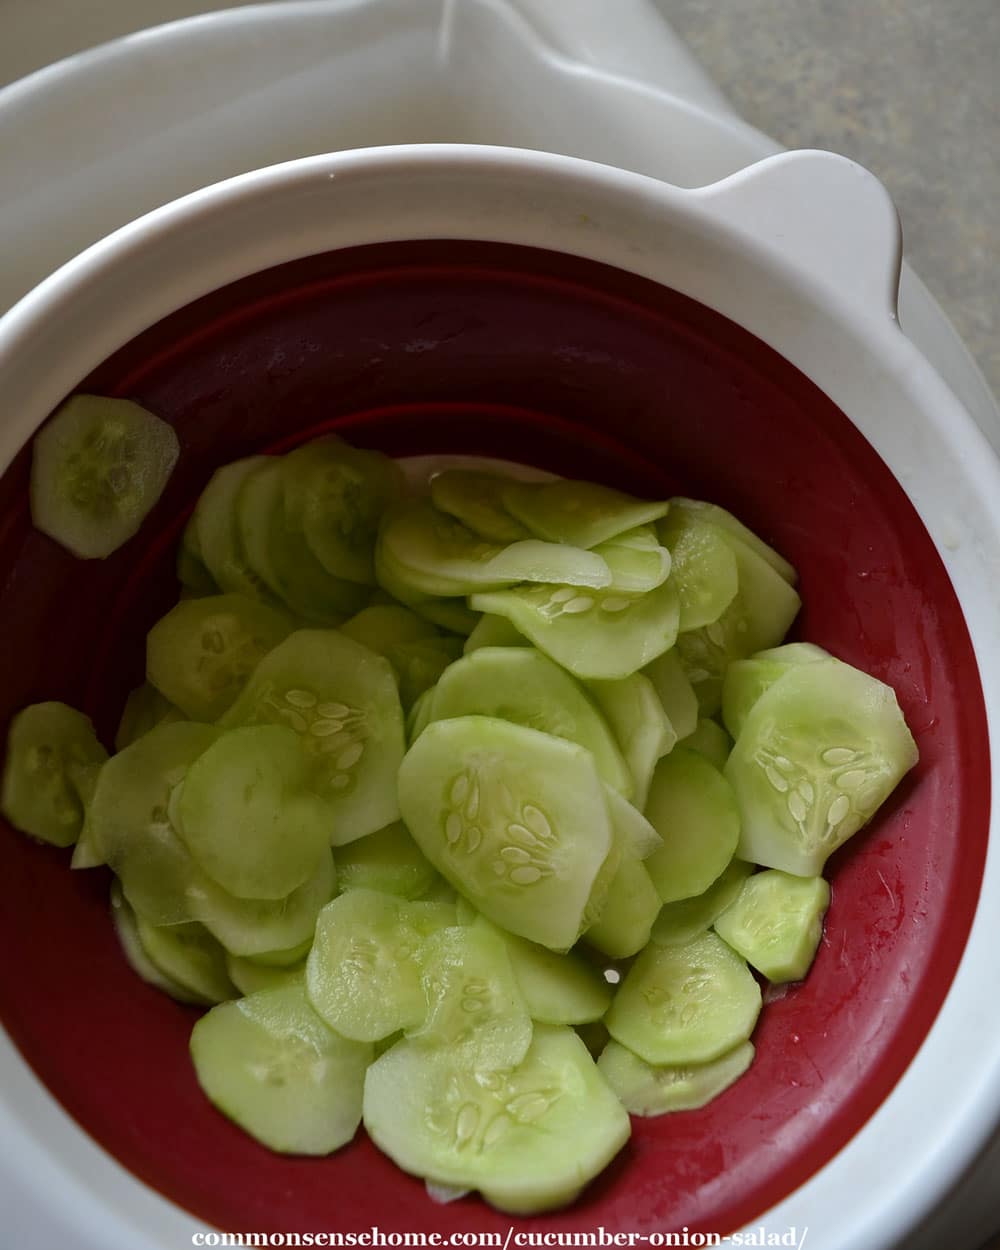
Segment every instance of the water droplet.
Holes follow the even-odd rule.
[[[285,691],[285,701],[292,706],[301,709],[311,709],[315,707],[317,703],[317,696],[309,691],[297,689]]]

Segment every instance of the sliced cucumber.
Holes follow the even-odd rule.
[[[451,663],[462,655],[462,645],[460,639],[440,636],[395,644],[387,649],[386,655],[393,667],[398,679],[400,700],[404,711],[408,711],[420,696],[432,687]]]
[[[425,893],[437,879],[436,871],[424,856],[402,822],[396,822],[342,848],[337,852],[337,873],[341,893],[357,889],[365,889],[408,899],[416,899]]]
[[[188,718],[150,683],[146,682],[131,691],[126,700],[115,736],[114,745],[116,751],[121,751],[158,725]]]
[[[34,440],[30,495],[32,524],[82,559],[105,558],[134,535],[161,495],[180,453],[174,428],[133,402],[78,394],[66,402],[43,427]]]
[[[714,1099],[745,1073],[752,1063],[755,1052],[753,1044],[746,1040],[719,1057],[706,1063],[681,1066],[651,1065],[619,1043],[611,1040],[600,1056],[596,1065],[629,1113],[645,1117],[701,1108]]]
[[[639,810],[619,793],[606,786],[605,793],[614,834],[620,844],[622,852],[637,860],[645,860],[663,845],[662,839],[654,827]]]
[[[685,945],[661,946],[652,942],[641,953],[622,982],[605,1020],[612,1037],[651,1064],[684,1065],[712,1061],[750,1037],[761,1007],[761,991],[743,959],[734,952],[714,933],[706,932]]]
[[[600,484],[566,480],[556,480],[543,483],[512,481],[505,486],[502,495],[505,508],[534,534],[545,540],[590,549],[636,527],[649,524],[666,515],[670,504],[666,501],[653,502],[640,500]]]
[[[437,509],[454,517],[480,537],[492,542],[505,544],[519,541],[530,537],[530,531],[513,517],[506,509],[502,501],[502,492],[509,479],[473,470],[450,469],[431,478],[430,489],[431,500]]]
[[[590,752],[562,739],[498,719],[472,716],[434,722],[428,726],[406,754],[399,772],[399,799],[404,821],[430,862],[485,915],[509,930],[553,949],[569,949],[579,934],[590,895],[604,863],[614,847],[602,783]]]
[[[507,620],[503,617],[490,614],[483,614],[472,632],[468,635],[464,648],[465,655],[483,647],[526,647],[532,644]]]
[[[722,531],[728,539],[749,548],[758,556],[763,559],[790,584],[795,584],[797,580],[796,570],[789,562],[731,513],[717,505],[684,497],[675,497],[670,502],[672,515],[681,514],[712,524]]]
[[[758,873],[746,880],[737,899],[713,922],[716,933],[773,983],[801,980],[807,973],[814,959],[822,934],[823,917],[830,901],[830,886],[822,877],[802,878],[771,869]]]
[[[397,604],[376,604],[364,608],[341,625],[339,630],[348,637],[381,655],[386,655],[389,649],[396,644],[416,641],[439,636],[436,627],[409,609]]]
[[[657,764],[646,807],[646,815],[663,840],[663,846],[644,862],[664,904],[702,894],[722,872],[733,858],[740,835],[740,812],[735,793],[723,775],[700,754],[679,747]]]
[[[829,855],[866,824],[919,756],[892,690],[881,682],[837,660],[832,659],[791,666],[753,705],[726,765],[726,776],[735,789],[742,817],[739,857],[800,876],[819,876]]]
[[[328,1155],[352,1139],[360,1122],[365,1072],[373,1056],[371,1046],[337,1036],[312,1010],[300,984],[261,992],[214,1008],[197,1022],[191,1034],[191,1053],[199,1083],[210,1100],[220,1111],[268,1148],[284,1154]]]
[[[277,989],[296,984],[304,985],[305,975],[305,961],[288,967],[274,967],[263,965],[251,959],[233,955],[226,952],[226,969],[231,980],[242,995],[248,996],[263,990]]]
[[[738,737],[747,716],[761,694],[791,666],[800,663],[809,663],[832,658],[824,649],[809,643],[793,643],[759,652],[747,659],[733,661],[726,670],[722,691],[722,718],[727,729],[734,739]]]
[[[84,810],[79,785],[91,768],[107,759],[107,753],[98,741],[90,719],[62,702],[45,702],[31,705],[14,716],[9,727],[0,798],[3,815],[17,828],[55,846],[66,847],[76,842],[83,826]]]
[[[413,703],[406,715],[406,742],[409,746],[416,740],[431,721],[433,708],[434,688],[432,687],[422,693]]]
[[[290,947],[259,952],[246,957],[262,967],[287,968],[304,962],[311,948],[314,934],[310,933],[308,937]]]
[[[651,932],[651,940],[661,945],[684,945],[710,928],[714,922],[738,897],[744,883],[753,870],[753,865],[734,858],[714,882],[701,894],[666,904],[662,908]]]
[[[571,1203],[586,1183],[609,1163],[629,1138],[630,1121],[577,1035],[567,1027],[536,1025],[531,1047],[520,1065],[506,1072],[495,1072],[470,1061],[456,1066],[447,1050],[433,1050],[405,1040],[381,1056],[369,1069],[365,1080],[364,1125],[376,1145],[406,1171],[437,1183],[477,1188],[492,1205],[515,1214],[530,1214]]]
[[[141,979],[162,992],[182,1003],[196,1003],[202,1001],[200,997],[166,975],[152,961],[146,952],[140,938],[135,913],[123,895],[119,882],[113,879],[111,889],[111,914],[116,934],[128,964]]]
[[[179,985],[192,996],[192,1001],[204,1004],[215,1004],[237,997],[238,993],[229,977],[223,947],[197,922],[164,927],[152,925],[140,916],[136,916],[136,926],[139,939],[148,958],[171,983]]]
[[[717,527],[702,520],[698,514],[681,509],[672,509],[670,514],[656,526],[660,537],[672,557],[672,576],[677,586],[680,605],[680,630],[688,631],[710,624],[718,619],[734,599],[738,589],[738,571],[736,558],[730,545]]]
[[[642,674],[652,682],[677,740],[685,738],[695,731],[699,715],[699,705],[698,698],[689,680],[676,648],[663,653],[645,667]]]
[[[609,724],[623,755],[632,783],[630,796],[635,806],[641,810],[645,807],[649,789],[657,761],[672,748],[676,739],[673,728],[651,682],[641,673],[635,673],[616,680],[590,681],[586,687]]]
[[[648,943],[651,930],[662,905],[655,886],[643,863],[628,855],[623,855],[618,870],[611,883],[599,920],[586,931],[584,938],[588,945],[615,959],[627,958],[636,954]]]
[[[196,546],[213,581],[222,591],[238,593],[280,606],[278,598],[257,571],[251,567],[244,551],[237,521],[237,501],[241,488],[248,477],[269,461],[265,456],[252,456],[224,465],[215,472],[201,494],[188,525],[193,534],[189,543],[185,538],[185,545]]]
[[[659,543],[656,531],[652,526],[639,526],[598,545],[592,550],[608,564],[612,580],[607,588],[628,594],[640,594],[653,590],[664,582],[671,573],[671,553]]]
[[[693,732],[682,740],[681,747],[693,751],[703,756],[719,771],[723,771],[732,747],[732,741],[726,731],[716,721],[706,718],[700,718]]]
[[[70,865],[71,869],[78,870],[101,866],[104,862],[96,844],[90,814],[99,775],[103,764],[96,762],[75,770],[72,780],[83,808],[84,816],[82,828],[73,850]]]

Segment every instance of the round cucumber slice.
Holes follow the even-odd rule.
[[[919,757],[892,688],[836,659],[792,666],[754,703],[726,765],[726,775],[736,794],[744,822],[737,852],[742,858],[800,876],[819,876],[829,855],[864,826]]]
[[[136,927],[143,949],[150,960],[172,983],[182,986],[192,997],[192,1001],[204,1004],[216,1004],[237,997],[238,993],[228,974],[224,949],[198,922],[163,927],[152,925],[141,916],[136,916]]]
[[[202,560],[214,583],[224,592],[232,592],[280,606],[280,602],[267,583],[250,564],[243,548],[237,521],[237,499],[244,483],[256,470],[270,462],[266,456],[251,456],[224,465],[213,474],[200,496],[189,524],[194,536],[188,546],[196,544]]]
[[[700,519],[698,514],[672,508],[670,514],[657,526],[659,535],[672,556],[672,576],[677,586],[680,605],[680,631],[688,631],[710,624],[719,618],[735,597],[738,589],[738,566],[732,549],[718,528]]]
[[[14,716],[9,727],[0,798],[3,815],[18,829],[58,847],[68,847],[77,840],[84,823],[84,807],[79,787],[93,766],[103,764],[108,754],[97,740],[90,720],[80,712],[61,702],[45,702],[31,705]]]
[[[407,713],[406,724],[406,742],[409,746],[417,739],[429,723],[431,723],[434,692],[433,687],[424,692],[416,699]]]
[[[833,658],[823,648],[806,643],[795,643],[766,650],[744,660],[735,660],[726,669],[722,690],[722,719],[733,739],[738,737],[747,716],[761,694],[792,665]]]
[[[636,860],[645,860],[664,844],[661,837],[639,809],[625,799],[622,795],[606,786],[605,795],[608,805],[609,815],[616,839],[620,844],[623,853]]]
[[[408,642],[401,642],[387,648],[386,655],[398,677],[400,700],[404,711],[408,711],[420,696],[434,686],[447,667],[462,655],[462,642],[456,638],[434,637]]]
[[[232,729],[224,733],[189,767],[178,802],[179,832],[200,867],[224,889],[240,898],[282,899],[305,882],[328,852],[330,841],[330,819],[327,807],[307,789],[311,771],[295,730],[277,725],[259,725]]]
[[[660,587],[644,595],[628,596],[616,592],[588,590],[568,585],[526,585],[469,596],[472,609],[502,616],[539,649],[581,679],[617,679],[629,676],[675,645],[679,612],[676,589],[669,578]]]
[[[69,399],[43,427],[34,440],[30,495],[33,525],[82,559],[105,558],[135,534],[159,498],[179,456],[179,445],[174,428],[133,402],[79,394]]]
[[[118,881],[113,879],[111,889],[111,915],[116,934],[128,964],[141,979],[162,992],[182,1003],[201,1003],[200,997],[166,975],[150,958],[144,948],[139,935],[136,915],[124,896]]]
[[[126,700],[115,736],[114,745],[116,751],[121,751],[158,725],[187,719],[182,712],[149,683],[145,682],[131,691]]]
[[[712,932],[704,933],[686,945],[661,946],[652,942],[640,954],[622,982],[605,1020],[612,1037],[651,1064],[684,1065],[712,1061],[749,1038],[761,1009],[761,991],[745,962]]]
[[[659,656],[644,668],[643,673],[653,684],[677,740],[686,737],[696,729],[699,713],[698,698],[686,674],[676,649],[671,649]]]
[[[643,673],[634,673],[626,677],[614,680],[588,682],[587,688],[603,714],[622,752],[628,772],[632,780],[631,799],[640,811],[645,807],[650,784],[658,760],[671,750],[677,738],[654,687]]]
[[[521,647],[530,646],[528,640],[508,621],[503,617],[490,614],[484,614],[479,617],[477,625],[467,637],[464,649],[466,655],[482,647]]]
[[[801,980],[808,972],[821,940],[823,917],[830,902],[830,887],[822,877],[802,878],[771,869],[756,874],[746,880],[737,899],[714,922],[715,932],[773,984]]]
[[[357,889],[367,889],[408,899],[417,899],[433,885],[438,875],[422,853],[403,823],[394,823],[340,849],[337,855],[338,884],[342,893]]]
[[[428,1048],[408,1039],[391,1048],[372,1065],[365,1079],[364,1124],[374,1143],[404,1170],[437,1183],[479,1189],[488,1202],[505,1211],[528,1215],[568,1204],[610,1162],[629,1138],[629,1118],[595,1066],[583,1042],[570,1028],[538,1024],[525,1059],[515,1068],[498,1072],[469,1058],[457,1065],[448,1051]]]
[[[224,1114],[268,1148],[283,1153],[325,1156],[353,1139],[361,1118],[364,1076],[372,1057],[371,1046],[347,1040],[330,1030],[311,1008],[300,984],[256,993],[234,1002],[215,1007],[197,1022],[191,1034],[190,1049],[198,1080],[209,1099]]]
[[[479,536],[492,542],[505,544],[519,541],[530,537],[530,531],[506,511],[502,498],[502,492],[509,479],[473,470],[450,469],[435,475],[430,482],[431,500],[437,509],[454,517]]]
[[[282,988],[292,985],[304,985],[305,975],[305,965],[304,961],[289,967],[273,967],[264,965],[247,958],[233,955],[227,952],[225,957],[227,974],[241,994],[247,996],[261,991]]]
[[[681,746],[702,755],[721,772],[724,768],[732,747],[732,741],[726,731],[716,721],[706,718],[700,718],[693,732],[682,740]]]
[[[262,966],[283,968],[302,963],[307,957],[313,941],[312,932],[309,937],[291,947],[260,952],[248,957],[254,962]]]
[[[722,774],[701,754],[679,747],[657,764],[646,807],[646,815],[663,840],[663,846],[644,862],[663,903],[699,895],[715,881],[733,858],[740,835],[740,810],[733,789]]]
[[[313,766],[312,786],[330,810],[332,842],[339,846],[382,828],[400,818],[396,794],[396,775],[405,750],[402,712],[395,677],[388,661],[335,630],[301,630],[289,636],[262,660],[236,701],[221,720],[225,727],[272,723],[294,728]]]
[[[590,549],[625,532],[653,522],[666,515],[670,504],[666,501],[651,502],[640,500],[597,483],[561,480],[543,483],[510,482],[503,488],[502,497],[506,509],[534,534],[545,540]]]
[[[686,515],[714,525],[725,534],[727,538],[750,549],[758,556],[764,560],[789,584],[795,584],[797,580],[796,570],[789,562],[728,511],[714,504],[683,497],[675,497],[670,501],[671,515]]]
[[[591,752],[562,739],[494,718],[471,716],[436,722],[428,726],[406,754],[399,772],[399,800],[404,821],[430,862],[485,915],[510,931],[554,949],[569,949],[578,937],[592,889],[614,843],[603,788]]]
[[[366,607],[339,626],[341,633],[381,655],[385,655],[390,648],[397,644],[418,641],[439,636],[437,628],[409,609],[398,604],[379,604]]]
[[[591,752],[603,781],[626,796],[632,794],[633,786],[629,769],[607,722],[587,694],[569,674],[534,648],[526,647],[481,647],[449,666],[441,675],[433,695],[431,719],[437,721],[469,715],[480,715],[498,718],[575,742]]]
[[[659,543],[656,531],[652,526],[639,526],[596,546],[592,551],[603,558],[611,571],[611,580],[608,589],[628,594],[640,594],[653,590],[664,582],[671,573],[671,556],[669,551]]]
[[[152,627],[147,637],[146,660],[148,681],[190,720],[215,721],[227,710],[260,660],[295,629],[292,619],[286,614],[256,600],[238,594],[214,595],[181,602]]]
[[[711,927],[714,922],[738,897],[744,883],[753,870],[753,865],[735,858],[702,894],[664,904],[651,930],[651,940],[661,945],[684,945]]]
[[[649,941],[650,933],[661,907],[661,901],[650,875],[643,864],[631,856],[624,854],[610,886],[599,919],[584,933],[584,939],[588,945],[615,959],[628,958],[638,953]]]
[[[746,1040],[718,1058],[703,1064],[692,1064],[683,1066],[651,1065],[617,1042],[610,1041],[597,1061],[598,1068],[629,1113],[645,1117],[701,1108],[709,1103],[742,1076],[751,1065],[755,1052],[754,1045]]]

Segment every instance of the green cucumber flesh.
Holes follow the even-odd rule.
[[[192,1001],[204,1004],[215,1004],[237,997],[238,993],[228,975],[224,949],[198,922],[168,926],[153,926],[141,916],[136,916],[136,928],[143,948],[150,961],[173,983],[179,985],[192,996]]]
[[[237,593],[279,606],[280,602],[268,584],[250,564],[243,547],[237,520],[237,502],[244,482],[257,470],[270,462],[265,456],[251,456],[232,462],[217,469],[200,495],[190,521],[201,558],[212,579],[221,591]]]
[[[738,589],[738,566],[732,548],[718,528],[683,510],[672,509],[666,518],[658,523],[657,530],[672,559],[671,575],[677,586],[680,605],[680,630],[688,631],[710,624],[718,619],[734,599]]]
[[[734,858],[713,883],[700,894],[666,904],[662,907],[651,932],[651,940],[661,945],[681,945],[689,942],[712,926],[714,922],[738,897],[744,883],[753,870],[753,865]]]
[[[346,621],[339,628],[341,633],[381,655],[385,655],[389,648],[397,644],[416,641],[439,636],[437,628],[409,609],[398,604],[375,604],[364,608]]]
[[[200,997],[166,975],[150,958],[143,945],[139,934],[136,914],[123,895],[119,882],[114,880],[111,887],[111,916],[116,935],[127,963],[141,979],[156,989],[183,1003],[199,1003],[203,1001]]]
[[[715,1099],[747,1071],[753,1060],[755,1052],[752,1042],[744,1041],[717,1058],[702,1064],[672,1065],[651,1065],[627,1048],[612,1040],[608,1044],[597,1061],[598,1068],[629,1113],[643,1117],[656,1116],[668,1113],[699,1109]]]
[[[694,731],[683,739],[680,744],[684,748],[701,754],[720,771],[724,770],[727,759],[732,748],[732,740],[727,732],[714,720],[707,718],[700,718]]]
[[[263,965],[251,959],[233,955],[227,952],[225,957],[228,976],[242,995],[248,996],[260,991],[280,988],[295,984],[304,984],[305,974],[305,961],[288,967],[274,967]]]
[[[115,751],[121,751],[161,723],[187,719],[181,711],[167,699],[150,682],[145,682],[132,690],[126,698],[114,740]]]
[[[793,643],[759,652],[749,658],[733,661],[727,668],[723,682],[721,711],[723,722],[733,739],[738,737],[747,716],[759,697],[792,665],[833,658],[823,648],[806,643]]]
[[[467,655],[474,651],[483,647],[524,647],[532,644],[507,620],[503,617],[490,614],[482,614],[477,624],[466,640],[464,651]]]
[[[505,508],[534,534],[544,540],[590,549],[625,532],[656,521],[668,513],[668,501],[644,501],[597,483],[561,480],[543,483],[510,482],[504,489],[502,496]]]
[[[731,513],[717,505],[684,497],[676,497],[670,501],[671,515],[685,515],[713,525],[734,542],[750,548],[755,554],[764,560],[788,583],[794,585],[798,579],[794,566]]]
[[[699,703],[698,698],[687,676],[675,647],[663,653],[646,666],[642,674],[652,682],[677,741],[684,738],[695,731],[699,715]]]
[[[451,469],[435,475],[430,482],[431,500],[437,509],[454,517],[480,537],[495,543],[512,543],[530,537],[530,531],[507,512],[502,501],[502,491],[508,479],[473,470]]]
[[[608,589],[628,594],[641,594],[655,589],[663,583],[671,573],[671,553],[659,543],[656,531],[652,526],[639,526],[598,545],[592,550],[605,561],[611,571],[611,580]]]
[[[822,936],[823,918],[830,901],[830,886],[823,877],[802,878],[770,868],[747,878],[737,898],[714,922],[714,928],[720,937],[774,984],[802,980],[811,966]]]
[[[638,953],[649,941],[651,930],[662,905],[654,883],[643,863],[629,855],[623,854],[618,870],[611,883],[599,919],[584,933],[584,940],[590,946],[615,959],[628,958]]]
[[[357,889],[366,889],[407,899],[419,899],[434,883],[438,875],[401,821],[390,825],[340,848],[337,853],[337,874],[341,893]]]
[[[587,688],[606,720],[620,748],[632,781],[631,800],[640,811],[645,807],[649,789],[657,761],[671,750],[677,738],[651,681],[643,673],[634,673],[621,679],[589,682]]]

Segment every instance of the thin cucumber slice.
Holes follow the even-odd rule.
[[[115,736],[114,745],[116,751],[121,751],[160,724],[187,719],[182,712],[149,683],[145,682],[131,691],[126,700]]]
[[[745,1041],[719,1057],[706,1063],[677,1066],[649,1064],[624,1046],[611,1040],[597,1061],[598,1068],[629,1113],[645,1117],[674,1112],[699,1109],[713,1100],[747,1071],[753,1061],[755,1050],[752,1043]]]
[[[326,805],[307,789],[311,771],[297,734],[292,728],[269,724],[234,728],[222,734],[189,768],[181,789],[178,806],[179,832],[198,865],[222,888],[242,899],[282,899],[304,883],[313,873],[330,846],[330,816]]]
[[[354,448],[332,434],[313,441],[289,453],[282,462],[285,512],[291,529],[300,531],[317,559],[331,575],[357,584],[375,585],[374,548],[380,519],[386,507],[405,492],[404,474],[395,462],[378,452]]]
[[[118,881],[113,880],[111,888],[111,915],[116,934],[128,964],[141,979],[162,992],[182,1003],[197,1003],[202,1001],[198,996],[167,976],[151,960],[145,950],[139,935],[136,915],[124,896]]]
[[[174,428],[133,402],[78,394],[67,401],[43,427],[34,440],[30,493],[32,524],[82,559],[105,558],[134,535],[161,495],[180,453]]]
[[[400,699],[404,711],[408,711],[422,694],[436,684],[441,675],[451,663],[462,655],[462,645],[460,639],[440,636],[408,642],[403,642],[390,646],[385,653],[397,675]]]
[[[502,492],[504,506],[534,534],[545,540],[590,549],[636,527],[649,524],[666,515],[670,504],[666,501],[643,501],[597,483],[561,480],[544,483],[509,482]]]
[[[191,545],[196,544],[205,566],[220,591],[237,593],[279,606],[280,602],[266,582],[250,564],[243,548],[237,521],[237,502],[242,486],[249,476],[269,461],[265,456],[250,456],[225,465],[214,473],[199,498],[189,524],[193,534]]]
[[[249,566],[276,597],[298,616],[317,624],[336,625],[368,603],[367,587],[333,577],[316,557],[301,532],[290,528],[285,512],[281,459],[266,456],[240,483],[235,505],[238,540]]]
[[[684,945],[711,927],[715,921],[738,897],[743,885],[753,870],[753,866],[741,860],[733,859],[714,882],[702,894],[663,905],[651,932],[651,940],[661,945]]]
[[[761,1009],[761,992],[745,961],[712,932],[704,933],[686,945],[661,946],[653,942],[642,951],[621,984],[606,1018],[606,1025],[613,1038],[651,1064],[684,1065],[712,1061],[749,1038]]]
[[[409,747],[420,735],[432,719],[434,688],[430,688],[422,693],[413,703],[406,716],[406,742]]]
[[[430,488],[431,500],[437,509],[454,517],[479,536],[492,542],[507,544],[531,537],[530,531],[507,511],[502,500],[502,492],[509,479],[471,470],[450,469],[438,474],[431,479]]]
[[[664,904],[701,894],[715,881],[733,858],[740,836],[740,810],[732,787],[718,770],[700,754],[679,747],[657,764],[646,807],[646,815],[663,840],[663,846],[644,862]]]
[[[537,1024],[530,1049],[520,1065],[504,1073],[478,1067],[471,1059],[457,1066],[447,1050],[433,1050],[405,1040],[381,1056],[370,1068],[365,1080],[364,1124],[372,1140],[401,1168],[433,1182],[479,1189],[488,1202],[506,1212],[531,1214],[568,1204],[610,1162],[629,1138],[630,1120],[572,1028]]]
[[[607,721],[578,683],[566,672],[534,648],[526,647],[481,647],[449,666],[442,674],[434,692],[430,718],[435,721],[470,715],[494,717],[572,741],[592,752],[600,776],[609,786],[625,795],[632,794],[632,776]]]
[[[699,705],[698,698],[688,678],[677,651],[672,648],[656,658],[643,670],[643,674],[652,682],[677,740],[685,738],[695,730],[699,715]]]
[[[619,842],[623,853],[636,860],[645,860],[663,845],[663,841],[659,834],[642,812],[619,793],[606,786],[605,795],[615,836]]]
[[[747,716],[761,694],[794,664],[815,662],[832,658],[824,649],[809,643],[793,643],[759,652],[747,659],[733,661],[726,670],[722,691],[722,717],[727,729],[734,739],[738,737]]]
[[[396,644],[417,641],[438,636],[437,628],[409,609],[398,604],[377,604],[368,606],[346,621],[339,628],[342,633],[379,654],[385,655],[390,647]]]
[[[226,953],[226,967],[229,977],[240,993],[247,996],[261,991],[281,988],[292,985],[304,985],[305,977],[305,961],[288,967],[271,967],[263,965],[253,960]]]
[[[352,1140],[360,1122],[365,1072],[373,1056],[370,1045],[347,1040],[330,1030],[310,1007],[301,984],[256,993],[212,1009],[196,1023],[191,1036],[191,1054],[198,1080],[207,1097],[220,1111],[268,1148],[285,1154],[326,1155]]]
[[[830,886],[823,877],[802,878],[771,869],[753,875],[746,880],[737,899],[714,922],[715,930],[723,940],[773,983],[796,981],[805,977],[814,959],[822,934],[823,918],[830,902]]]
[[[456,599],[434,598],[420,601],[413,606],[413,611],[428,621],[457,635],[466,637],[474,630],[480,619],[480,614],[469,609],[464,602]]]
[[[70,865],[71,869],[77,870],[101,866],[104,861],[96,845],[90,813],[100,771],[104,763],[95,763],[74,770],[72,780],[83,808],[84,818],[80,834],[74,847]]]
[[[396,794],[396,775],[405,750],[402,712],[395,677],[388,661],[334,630],[302,630],[291,635],[264,658],[222,721],[225,727],[269,723],[293,727],[313,765],[313,787],[331,810],[333,843],[339,846],[389,825],[400,817]]]
[[[762,558],[750,548],[732,544],[739,571],[739,590],[734,600],[718,620],[701,628],[680,634],[677,640],[677,652],[688,678],[696,692],[702,715],[713,716],[721,706],[722,684],[729,663],[763,649],[777,646],[788,631],[801,605],[797,592]]]
[[[253,962],[266,967],[285,968],[302,963],[307,957],[313,942],[313,933],[309,937],[289,948],[285,948],[259,952],[247,957]]]
[[[583,938],[590,946],[615,959],[626,958],[636,954],[649,942],[651,930],[662,905],[655,886],[643,863],[628,855],[623,855],[617,872],[611,883],[599,920],[587,930]]]
[[[726,774],[736,793],[743,821],[738,853],[741,858],[801,876],[819,876],[829,855],[864,826],[918,758],[918,751],[890,687],[836,659],[791,666],[753,705],[727,763]]]
[[[727,732],[716,721],[706,718],[700,718],[693,732],[682,740],[681,745],[685,749],[694,751],[703,756],[719,770],[723,771],[732,747],[732,741]]]
[[[485,917],[476,916],[472,922],[474,927],[488,927],[503,938],[516,980],[532,1020],[550,1024],[577,1025],[601,1019],[610,1005],[612,996],[609,986],[594,966],[574,953],[560,954],[495,927]]]
[[[523,1060],[532,1039],[532,1023],[513,970],[506,944],[497,931],[480,926],[450,926],[428,936],[421,952],[421,981],[426,1001],[425,1019],[407,1035],[429,1047],[446,1049],[458,1065],[470,1060],[486,1070],[509,1069]]]
[[[54,701],[30,705],[14,717],[9,727],[0,798],[0,809],[12,825],[24,832],[58,847],[70,847],[77,839],[83,826],[84,808],[77,781],[93,764],[103,764],[108,754],[98,741],[90,720],[82,713],[63,703]]]
[[[729,512],[717,505],[684,497],[675,497],[670,502],[671,514],[685,514],[716,526],[729,538],[751,549],[771,566],[788,584],[795,584],[797,580],[796,570],[789,562],[757,535]]]
[[[306,987],[311,1004],[324,1020],[342,1036],[371,1043],[401,1030],[419,1027],[427,1015],[427,1004],[421,982],[423,950],[427,938],[436,931],[455,924],[455,908],[445,903],[410,902],[368,890],[354,890],[331,901],[320,914],[306,968]]]
[[[152,925],[140,916],[136,916],[136,925],[139,938],[149,959],[171,982],[179,985],[191,994],[193,1001],[205,1004],[215,1004],[237,997],[238,992],[228,975],[223,947],[197,922],[165,927]]]
[[[476,626],[466,639],[464,651],[467,655],[474,651],[483,647],[524,647],[532,644],[507,620],[503,617],[490,614],[482,614]]]
[[[215,721],[227,710],[260,660],[296,628],[290,616],[259,601],[235,594],[209,596],[181,602],[155,624],[147,636],[146,659],[147,678],[169,704],[176,706],[189,720]]]
[[[653,685],[643,673],[635,673],[617,680],[588,682],[587,688],[606,719],[620,748],[633,783],[631,795],[632,802],[640,811],[644,808],[657,761],[673,747],[676,737]]]
[[[608,588],[627,594],[640,594],[653,590],[664,582],[671,573],[671,553],[660,544],[654,526],[639,526],[596,546],[593,551],[604,559],[611,571],[612,580]]]
[[[422,853],[402,822],[396,822],[339,850],[337,856],[338,883],[341,893],[358,889],[366,889],[407,899],[417,899],[434,884],[438,874]]]
[[[738,567],[732,548],[718,528],[701,519],[698,515],[679,509],[673,509],[657,526],[660,539],[670,552],[672,560],[672,576],[677,586],[680,603],[680,630],[688,631],[710,624],[718,619],[734,599],[738,589]]]
[[[511,931],[555,950],[572,947],[581,929],[590,894],[614,845],[602,784],[590,751],[562,739],[494,718],[471,716],[433,722],[409,749],[399,771],[399,802],[405,823],[431,863],[486,916]]]
[[[617,679],[629,676],[675,645],[679,612],[676,590],[669,579],[650,593],[636,596],[582,589],[571,585],[524,585],[490,593],[473,594],[468,601],[473,609],[502,616],[544,653],[581,679]]]

